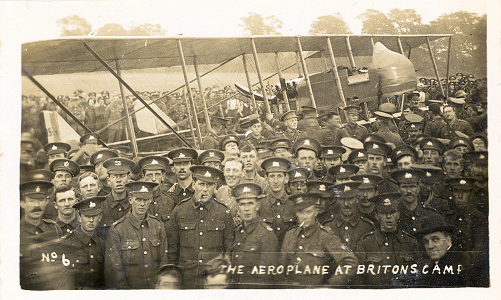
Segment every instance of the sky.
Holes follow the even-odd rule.
[[[3,12],[16,17],[18,22],[21,42],[56,38],[60,36],[60,29],[55,22],[63,17],[75,14],[84,18],[97,29],[108,23],[117,23],[127,27],[133,24],[151,23],[161,25],[162,29],[167,30],[167,35],[174,36],[181,34],[185,36],[243,36],[243,27],[238,26],[242,18],[250,12],[255,12],[264,16],[274,15],[283,22],[282,35],[307,35],[312,22],[321,16],[340,12],[354,34],[361,34],[362,22],[355,18],[368,9],[375,9],[385,13],[394,8],[405,9],[415,9],[422,17],[422,22],[427,23],[442,14],[463,10],[481,15],[487,12],[487,1],[482,0],[456,1],[431,1],[427,0],[415,1],[390,0],[384,1],[363,1],[295,0],[257,0],[235,1],[226,0],[208,1],[196,0],[174,1],[20,1],[10,4]]]

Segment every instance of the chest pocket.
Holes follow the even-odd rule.
[[[184,245],[195,246],[196,242],[195,230],[196,224],[195,222],[181,222],[180,224],[179,222],[179,227],[180,241],[182,245]]]
[[[383,256],[380,254],[369,254],[367,258],[367,262],[369,263],[378,264],[382,262],[383,260]]]
[[[220,221],[214,221],[210,220],[212,221],[207,221],[206,226],[209,240],[208,242],[212,245],[219,247],[223,245],[223,239],[224,235],[225,223],[224,223]]]
[[[157,261],[160,256],[160,252],[159,254],[160,248],[160,239],[156,238],[151,238],[153,239],[150,239],[151,248],[152,258],[153,260]]]
[[[399,258],[400,258],[402,264],[410,263],[411,262],[415,260],[413,255],[412,254],[412,253],[407,252],[403,252],[399,254]]]
[[[138,258],[140,257],[138,253],[139,251],[140,244],[138,240],[127,240],[120,243],[120,248],[122,259],[122,261],[127,262],[131,264],[139,263]]]

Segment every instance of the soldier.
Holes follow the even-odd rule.
[[[467,135],[468,137],[473,136],[474,132],[470,124],[462,119],[458,119],[454,110],[454,107],[450,106],[445,106],[443,109],[443,118],[446,122],[445,126],[440,129],[439,138],[451,140],[459,135],[455,132],[460,132]]]
[[[55,189],[55,200],[53,204],[57,211],[58,215],[56,221],[57,225],[61,228],[62,232],[66,235],[74,231],[75,229],[80,223],[76,215],[75,210],[72,206],[78,201],[76,197],[76,193],[74,189],[70,186],[66,184],[62,184]]]
[[[218,169],[223,170],[222,162],[225,160],[225,156],[223,152],[214,149],[210,149],[203,152],[199,155],[198,159],[201,165],[203,165],[213,167]]]
[[[463,162],[462,153],[455,150],[446,150],[443,156],[443,169],[445,172],[446,178],[457,178],[462,176],[463,168]]]
[[[331,167],[335,166],[340,165],[343,163],[342,159],[342,155],[346,152],[346,149],[340,146],[337,146],[331,145],[329,146],[322,146],[322,150],[321,157],[326,171],[327,170],[328,171]],[[335,177],[331,174],[327,172],[326,176],[321,180],[327,181],[332,183],[335,181]]]
[[[359,168],[356,166],[348,164],[342,164],[340,165],[334,166],[328,169],[328,173],[331,177],[335,178],[334,182],[337,184],[341,184],[342,183],[351,181],[350,177],[354,175],[358,172]]]
[[[375,204],[376,210],[376,216],[380,225],[377,229],[364,235],[357,244],[356,251],[357,256],[361,264],[364,264],[364,274],[365,284],[369,287],[385,287],[406,285],[412,282],[403,274],[394,274],[390,272],[375,275],[369,271],[365,272],[365,268],[369,268],[371,264],[376,271],[380,266],[385,265],[394,266],[396,265],[408,268],[420,258],[420,253],[417,252],[418,246],[418,242],[414,237],[398,228],[397,225],[400,217],[399,204],[400,193],[389,193],[376,196],[370,199]]]
[[[323,177],[321,174],[322,172],[318,170],[317,165],[321,151],[321,146],[317,140],[308,137],[304,137],[297,140],[292,149],[297,159],[298,163],[298,167],[310,169],[312,173],[310,179],[315,180],[319,180],[319,178]]]
[[[182,271],[180,267],[172,264],[166,264],[160,268],[159,273],[157,279],[156,289],[179,290],[181,289],[182,284],[183,280]]]
[[[179,148],[169,152],[168,156],[173,162],[173,171],[176,176],[177,180],[172,187],[168,191],[166,196],[170,197],[173,201],[176,206],[181,201],[189,198],[193,196],[194,192],[192,184],[192,176],[190,168],[194,163],[198,156],[197,151],[191,148]]]
[[[418,158],[418,154],[416,150],[410,146],[406,144],[397,147],[392,151],[391,158],[393,162],[394,166],[395,164],[398,170],[406,169],[410,169],[416,162]]]
[[[442,159],[441,155],[446,151],[446,147],[442,142],[437,139],[429,137],[426,137],[421,140],[419,144],[422,151],[423,151],[422,164],[429,164],[437,167],[441,167]]]
[[[288,183],[289,179],[288,171],[290,167],[290,162],[283,158],[276,158],[272,157],[267,159],[262,162],[262,167],[266,172],[266,177],[269,187],[267,193],[260,202],[260,209],[259,213],[262,220],[270,225],[278,239],[279,245],[281,245],[286,232],[295,224],[294,203],[288,199],[288,197],[285,191],[285,185]]]
[[[71,149],[71,145],[68,144],[63,142],[55,142],[53,143],[49,143],[47,144],[43,147],[48,156],[48,163],[49,167],[50,165],[54,160],[59,159],[63,159],[67,158],[67,154]]]
[[[377,175],[385,178],[379,183],[377,188],[379,193],[398,192],[399,190],[397,185],[391,179],[386,177],[385,171],[385,167],[386,161],[390,154],[392,150],[388,145],[374,141],[364,142],[364,149],[366,150],[368,163],[367,174]]]
[[[328,222],[332,221],[335,217],[335,213],[331,209],[331,205],[333,201],[333,195],[329,187],[331,183],[323,181],[307,181],[307,193],[312,194],[318,194],[319,196],[317,205],[318,207],[318,212],[317,219],[321,225],[325,225]]]
[[[235,198],[232,193],[233,188],[241,183],[243,172],[243,167],[244,163],[240,160],[236,158],[230,157],[226,162],[224,166],[224,177],[226,184],[220,187],[215,193],[216,199],[226,205],[229,209],[235,223],[235,225],[239,225],[241,222],[240,218],[238,215],[238,206]]]
[[[53,161],[50,165],[50,170],[53,174],[52,182],[54,185],[50,192],[49,199],[50,205],[47,206],[44,213],[44,219],[50,219],[56,221],[58,214],[57,210],[54,205],[56,199],[54,191],[60,186],[64,184],[68,185],[72,185],[72,179],[80,173],[80,169],[78,164],[73,161],[63,158],[65,159],[57,159]]]
[[[444,171],[440,168],[424,164],[415,164],[411,168],[424,171],[423,177],[420,180],[418,200],[420,204],[433,208],[442,214],[448,213],[450,210],[448,201],[446,200],[451,194],[444,182],[445,176]]]
[[[299,226],[290,229],[285,236],[281,251],[282,253],[281,263],[284,267],[295,266],[296,271],[286,273],[285,283],[287,288],[297,288],[329,286],[344,286],[355,273],[355,269],[358,263],[357,259],[353,253],[341,243],[340,239],[332,232],[329,227],[321,225],[316,218],[318,214],[318,208],[317,204],[319,195],[313,194],[301,194],[291,197],[295,202],[295,211]],[[342,269],[341,274],[333,275],[329,277],[317,268],[323,269],[332,267],[333,263],[337,266],[336,271]],[[335,270],[327,270],[331,275]]]
[[[74,204],[73,207],[77,212],[77,217],[80,223],[71,233],[66,236],[63,242],[63,248],[70,250],[65,252],[66,258],[74,264],[75,272],[75,289],[100,289],[105,288],[104,275],[104,258],[105,242],[97,232],[98,225],[102,215],[101,203],[105,201],[105,197],[98,196],[96,197],[90,197]]]
[[[325,226],[330,227],[336,236],[340,238],[342,243],[348,247],[348,249],[355,249],[355,247],[361,237],[375,228],[374,224],[372,221],[361,216],[359,212],[358,187],[361,183],[354,181],[333,185],[331,189],[340,207],[339,211],[331,222],[326,223]]]
[[[226,126],[230,120],[224,118],[216,117],[212,117],[211,128],[204,140],[202,144],[201,149],[205,150],[212,149],[218,149],[221,137],[227,134],[226,130]]]
[[[229,251],[234,237],[234,224],[230,212],[225,205],[217,201],[213,197],[217,182],[223,179],[223,171],[205,166],[193,166],[189,169],[193,175],[194,196],[181,202],[174,208],[171,220],[167,226],[168,239],[169,243],[168,250],[169,263],[178,264],[183,270],[183,288],[201,288],[202,282],[199,281],[199,276],[203,271],[208,261],[220,254]]]
[[[290,143],[291,145],[295,143],[297,140],[303,133],[297,129],[298,125],[298,118],[295,110],[291,110],[284,113],[280,116],[280,121],[284,123],[286,127],[286,128],[283,133],[279,134],[277,138],[283,138],[287,139]]]
[[[393,115],[386,112],[380,111],[373,112],[379,117],[380,124],[379,128],[375,134],[376,135],[383,138],[385,142],[391,143],[396,146],[403,144],[402,139],[398,133],[394,133],[398,130],[392,121]],[[394,127],[395,132],[389,130]],[[390,125],[391,124],[394,126],[390,127]],[[383,106],[384,104],[380,105]],[[395,105],[390,104],[393,106]]]
[[[449,141],[448,148],[451,150],[455,150],[460,153],[463,154],[470,151],[473,151],[473,146],[469,139],[462,137],[456,137]]]
[[[161,266],[167,263],[167,238],[163,223],[158,219],[147,214],[148,208],[152,200],[155,183],[138,181],[125,184],[130,191],[131,196],[129,199],[131,208],[126,215],[115,221],[109,231],[106,246],[105,269],[106,284],[108,288],[123,289],[151,289],[155,287],[157,274]]]
[[[365,150],[363,149],[356,149],[351,152],[348,157],[348,162],[358,167],[359,167],[359,172],[358,170],[357,174],[364,174],[368,173],[368,167],[367,154]]]
[[[168,191],[172,185],[166,178],[165,173],[170,164],[170,159],[160,156],[149,156],[143,158],[138,161],[138,165],[141,167],[143,175],[143,180],[147,182],[152,182],[158,184],[153,190],[153,198],[148,210],[148,214],[156,217],[162,221],[165,225],[169,221],[171,213],[175,205],[172,199],[168,195]]]
[[[262,192],[258,185],[250,183],[236,185],[232,191],[232,193],[238,204],[239,215],[242,217],[242,224],[235,229],[235,239],[232,244],[231,251],[232,261],[234,266],[243,266],[243,274],[236,273],[233,277],[233,281],[237,288],[263,288],[270,287],[274,278],[273,274],[262,275],[252,274],[253,269],[262,266],[274,266],[277,262],[277,254],[279,250],[278,241],[272,229],[268,224],[261,220],[258,212],[260,208],[260,201],[258,197]]]
[[[410,144],[414,142],[418,136],[419,136],[424,133],[423,132],[423,119],[424,118],[419,115],[415,114],[410,114],[406,116],[405,117],[405,121],[406,120],[403,125],[402,136],[406,137],[405,138],[405,142],[406,144]]]
[[[433,103],[429,105],[429,113],[430,111],[433,118],[430,122],[429,121],[426,125],[423,132],[425,134],[432,137],[437,138],[440,136],[440,132],[441,128],[445,126],[446,124],[444,120],[442,119],[441,114],[441,108],[440,104],[436,103]]]
[[[337,108],[331,109],[325,114],[326,119],[325,128],[322,129],[322,140],[319,142],[323,145],[330,145],[341,146],[341,139],[348,136],[344,128],[341,128],[341,119],[338,112]]]
[[[257,164],[258,158],[256,149],[251,145],[244,145],[241,150],[240,157],[244,164],[244,169],[245,173],[243,175],[241,182],[244,183],[254,183],[259,185],[263,191],[266,191],[268,187],[268,184],[266,180],[258,174],[257,169]]]
[[[108,177],[108,184],[112,191],[106,196],[106,200],[102,205],[102,218],[99,225],[99,234],[106,240],[108,232],[113,223],[126,215],[130,209],[130,195],[127,190],[125,185],[130,181],[130,170],[135,164],[134,162],[125,158],[115,157],[107,160],[103,163],[103,167],[107,169]]]
[[[88,133],[79,138],[82,145],[78,151],[73,155],[71,159],[83,165],[87,165],[90,161],[90,157],[99,150],[100,147],[106,147],[105,143],[102,140],[100,135],[96,133]]]
[[[230,157],[238,157],[239,155],[239,144],[238,137],[234,135],[228,135],[223,137],[222,137],[220,142],[218,147],[228,155],[224,155]]]
[[[39,289],[39,285],[40,276],[33,272],[34,267],[33,262],[41,259],[28,249],[34,242],[35,238],[44,237],[36,240],[40,242],[56,239],[62,235],[61,230],[53,220],[43,219],[44,211],[48,203],[48,190],[54,185],[50,182],[46,181],[30,181],[20,185],[20,204],[23,214],[20,223],[20,281],[22,289]]]
[[[488,218],[489,212],[489,203],[488,180],[488,151],[477,151],[475,152],[468,152],[463,155],[469,166],[470,170],[470,175],[474,180],[474,186],[472,192],[475,197],[474,206],[482,213]]]
[[[348,106],[344,108],[346,114],[347,120],[347,124],[344,128],[348,135],[348,137],[354,138],[360,141],[361,142],[363,142],[369,133],[367,129],[366,128],[362,126],[357,124],[357,123],[359,119],[359,112],[358,114],[359,108],[356,106]]]
[[[359,204],[359,211],[361,216],[370,220],[375,224],[377,224],[377,220],[374,202],[370,201],[372,197],[376,196],[377,192],[377,186],[383,179],[381,176],[369,174],[362,174],[360,175],[355,175],[351,176],[351,180],[356,181],[362,183],[358,186],[359,194],[358,192]]]
[[[398,228],[411,234],[415,235],[422,226],[424,217],[435,214],[439,214],[435,209],[425,206],[420,203],[420,198],[419,194],[420,188],[419,182],[425,177],[425,172],[418,169],[411,169],[407,170],[398,170],[393,172],[390,176],[398,183],[401,196],[400,200],[400,209],[399,207],[400,217],[398,222]]]
[[[266,139],[262,134],[263,130],[263,126],[258,116],[256,114],[256,116],[252,118],[245,124],[249,127],[250,132],[251,133],[246,136],[242,142],[243,145],[251,145],[256,148],[259,144],[259,142]]]
[[[302,126],[298,126],[298,129],[303,131],[299,137],[307,137],[315,140],[319,142],[323,140],[322,129],[318,123],[318,116],[316,108],[305,106],[302,107],[303,113],[303,118],[301,122]],[[298,139],[296,139],[297,144]]]
[[[270,148],[273,152],[272,155],[278,157],[282,157],[290,159],[292,163],[292,156],[291,149],[292,145],[289,139],[283,138],[279,138],[272,140],[270,143]]]
[[[104,149],[94,153],[90,158],[90,162],[94,167],[95,172],[98,176],[100,184],[100,189],[97,196],[105,196],[111,192],[111,188],[108,184],[108,176],[107,169],[103,165],[104,162],[109,159],[114,157],[118,157],[118,154],[114,151],[108,149]]]
[[[100,184],[98,176],[92,171],[87,171],[80,175],[79,175],[78,179],[79,189],[83,200],[84,199],[98,196],[98,193],[100,188]]]
[[[289,171],[288,170],[288,175],[289,179],[288,184],[288,195],[302,194],[307,192],[308,191],[307,186],[307,180],[310,176],[311,175],[309,170],[305,168],[296,168]]]

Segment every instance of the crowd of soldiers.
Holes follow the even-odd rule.
[[[260,288],[345,288],[476,286],[489,286],[488,169],[486,101],[452,97],[445,100],[421,99],[420,90],[408,95],[409,105],[403,105],[401,117],[393,117],[397,109],[393,103],[382,103],[375,113],[377,122],[360,125],[360,107],[356,105],[322,111],[309,107],[287,111],[278,118],[261,119],[258,115],[251,115],[238,124],[246,134],[228,134],[226,127],[230,120],[213,116],[211,130],[204,139],[202,150],[175,148],[164,155],[135,157],[107,148],[97,133],[82,135],[80,150],[69,155],[71,145],[61,142],[49,143],[43,147],[48,157],[47,168],[37,169],[21,160],[20,277],[22,289],[139,289]],[[21,141],[25,148],[34,141],[22,136]]]

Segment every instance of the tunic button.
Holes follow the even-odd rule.
[[[459,230],[459,233],[463,232],[461,231],[463,230]]]
[[[34,233],[36,234],[37,235],[38,235],[38,231]]]
[[[200,207],[200,210],[203,210],[203,207]]]
[[[153,202],[153,204],[157,204],[157,202]]]
[[[144,224],[140,226],[142,227],[143,228],[144,228]]]
[[[143,238],[142,241],[146,241],[146,238]]]
[[[128,246],[128,249],[131,249],[131,246]]]
[[[156,213],[155,216],[158,216],[158,213]]]
[[[280,218],[280,215],[277,215],[277,218]]]
[[[298,259],[296,260],[301,261],[301,258],[299,257],[296,258]]]
[[[344,226],[346,227],[343,229],[348,230],[349,229],[348,226]]]
[[[79,261],[77,258],[76,262],[78,263]]]
[[[385,258],[388,260],[390,260],[390,257]]]
[[[416,228],[411,229],[414,231],[416,231]]]
[[[94,272],[94,269],[92,268],[91,267],[90,272]]]
[[[148,267],[147,263],[146,265],[145,263],[144,267]]]
[[[242,245],[240,244],[242,243],[237,243],[238,246]]]
[[[202,260],[199,260],[199,263],[202,263]],[[238,255],[237,254],[237,256],[238,256]]]
[[[302,238],[305,238],[305,235],[302,235]]]
[[[187,195],[185,194],[187,193],[183,192],[183,196]]]
[[[91,255],[90,254],[90,258],[93,258],[95,256]]]
[[[123,209],[119,208],[119,212],[120,211]]]
[[[280,230],[280,228],[277,228],[277,230]]]
[[[68,232],[70,232],[70,229],[65,230]]]
[[[203,232],[200,232],[199,235],[203,235]]]
[[[389,243],[385,242],[385,246],[388,246],[388,244]]]
[[[93,244],[89,243],[89,247],[93,246],[91,245]]]
[[[147,251],[144,251],[145,256],[147,253]]]
[[[244,230],[239,231],[242,233],[244,233]]]
[[[277,205],[280,206],[280,202],[277,202]]]
[[[413,220],[415,220],[415,217],[413,216],[410,218]]]
[[[238,256],[240,255],[235,255],[236,258],[240,257]],[[201,261],[200,260],[200,262],[201,262]]]
[[[202,220],[199,222],[203,223],[205,221]]]
[[[187,229],[187,227],[184,228]]]
[[[462,221],[462,218],[459,218],[459,221]]]
[[[303,248],[303,246],[299,246],[299,249],[302,250]]]
[[[201,247],[199,247],[200,250],[204,250],[203,249],[202,245]]]
[[[349,242],[349,238],[345,238],[345,241],[348,242]]]

